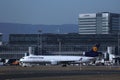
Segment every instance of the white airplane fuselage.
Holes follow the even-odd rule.
[[[58,56],[60,55],[56,56],[55,55],[53,56],[44,56],[46,55],[42,56],[44,55],[39,56],[35,55],[29,55],[31,56],[26,56],[20,59],[20,62],[23,63],[46,63],[55,64],[53,65],[58,64],[65,64],[76,63],[80,63],[89,62],[94,59],[94,57],[90,57],[80,56]]]

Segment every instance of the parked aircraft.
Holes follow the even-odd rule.
[[[71,56],[57,55],[32,55],[26,56],[20,59],[20,65],[23,66],[28,66],[28,65],[37,63],[38,64],[43,64],[41,63],[46,64],[50,64],[54,65],[61,64],[64,66],[66,66],[68,64],[76,63],[80,63],[91,62],[89,61],[93,60],[101,54],[103,53],[99,52],[98,53],[98,49],[100,45],[99,44],[95,44],[97,45],[94,45],[92,49],[88,52],[86,52],[85,51],[84,56]]]

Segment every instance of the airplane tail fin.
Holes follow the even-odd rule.
[[[85,56],[90,57],[98,57],[101,53],[102,55],[102,52],[98,52],[98,50],[100,46],[100,44],[95,44],[90,51],[86,52],[85,51]]]

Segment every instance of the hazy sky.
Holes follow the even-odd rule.
[[[0,0],[0,22],[18,23],[33,24],[77,24],[78,18],[79,13],[88,13],[105,12],[111,12],[120,13],[120,0]]]

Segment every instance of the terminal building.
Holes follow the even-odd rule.
[[[115,34],[94,34],[88,35],[90,34],[86,34],[82,35],[84,34],[72,33],[68,33],[70,34],[11,34],[9,38],[9,45],[12,46],[16,46],[20,47],[21,46],[24,50],[26,49],[26,52],[29,46],[30,46],[34,47],[35,54],[38,55],[49,53],[52,54],[50,53],[63,52],[68,52],[68,56],[70,54],[70,52],[74,52],[74,54],[71,53],[73,55],[75,55],[78,51],[79,53],[81,52],[90,50],[93,45],[97,43],[100,43],[101,44],[100,51],[106,52],[108,46],[113,46],[111,47],[115,48],[116,52],[113,54],[120,55],[118,52],[118,47],[119,39],[118,39],[120,36]],[[38,46],[42,46],[42,51],[43,49],[44,53],[37,52],[38,50],[36,52],[35,47],[36,47]],[[37,36],[40,35],[41,37]],[[24,48],[22,47],[26,47]]]

